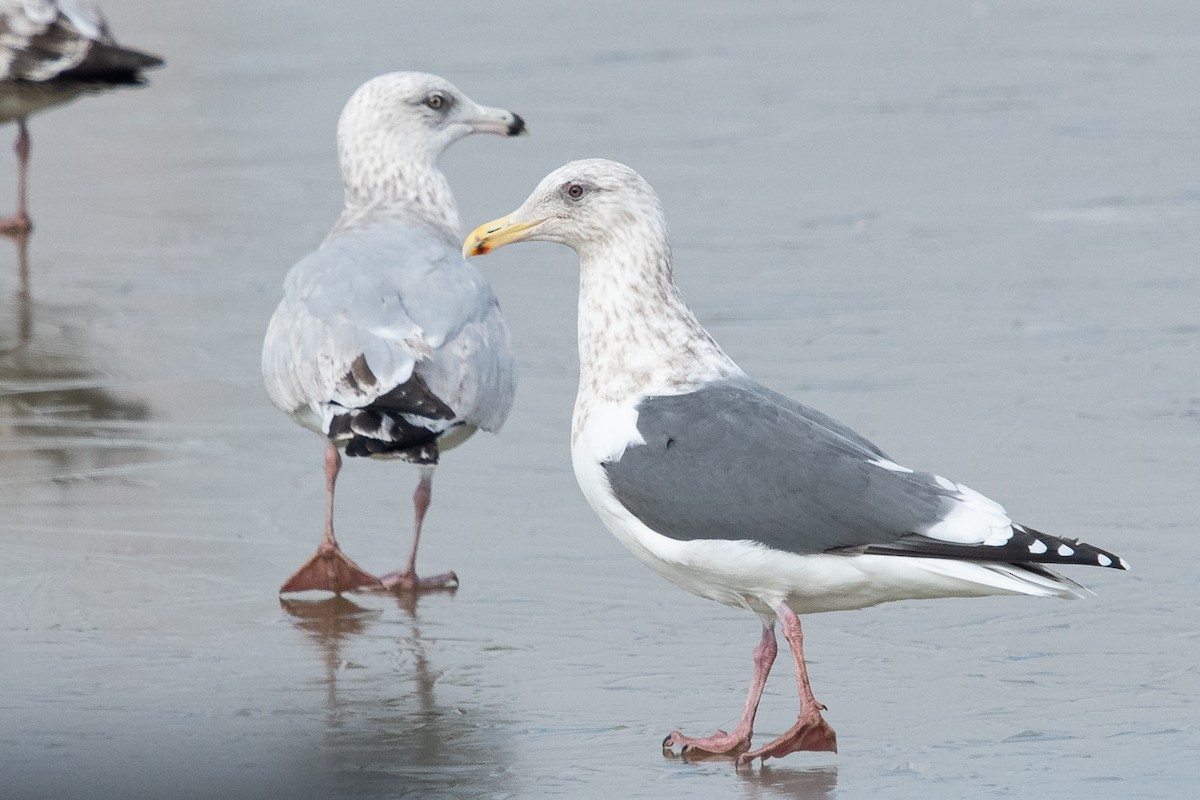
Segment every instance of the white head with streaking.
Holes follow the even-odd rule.
[[[664,212],[658,197],[647,181],[634,170],[620,163],[603,159],[585,159],[570,162],[547,175],[517,210],[502,218],[481,226],[470,236],[464,246],[464,255],[479,255],[513,242],[526,240],[555,242],[572,248],[579,254],[585,268],[598,257],[614,249],[637,245],[647,257],[637,263],[655,266],[670,278],[671,258]]]
[[[576,409],[575,432],[579,432],[594,402],[621,403],[640,393],[677,394],[712,380],[743,374],[698,322],[679,292],[673,278],[672,257],[664,211],[656,193],[645,179],[626,165],[601,158],[572,161],[546,176],[516,211],[478,227],[464,242],[464,255],[480,255],[517,241],[549,241],[575,249],[580,259],[579,343],[581,370],[580,394]]]
[[[457,237],[460,226],[456,204],[448,183],[436,165],[445,148],[470,134],[483,133],[513,137],[527,132],[523,118],[509,110],[478,105],[452,84],[439,76],[420,72],[392,72],[366,81],[349,99],[339,119],[337,135],[339,162],[343,179],[346,208],[334,232],[339,231],[368,212],[382,208],[398,208],[418,214]]]

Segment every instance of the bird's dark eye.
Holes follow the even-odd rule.
[[[442,94],[438,92],[431,92],[424,100],[424,104],[428,107],[434,110],[439,110],[443,108],[447,105],[447,98]]]
[[[568,198],[572,200],[580,200],[586,193],[586,189],[582,184],[576,183],[570,183],[565,188],[565,193]]]

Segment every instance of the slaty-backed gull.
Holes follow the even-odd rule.
[[[1000,505],[971,489],[940,476],[903,467],[851,428],[751,380],[722,350],[688,308],[675,285],[664,213],[652,188],[634,170],[609,160],[572,161],[546,177],[516,212],[477,228],[466,240],[463,253],[478,255],[521,240],[558,242],[576,250],[581,264],[578,331],[580,382],[573,420],[572,457],[576,478],[588,502],[614,535],[655,572],[697,595],[755,612],[762,621],[762,640],[754,652],[753,680],[740,722],[732,732],[692,738],[675,730],[663,743],[689,752],[738,755],[740,764],[801,750],[836,750],[836,739],[810,689],[803,653],[799,614],[867,607],[892,600],[1007,594],[1055,597],[1079,597],[1082,587],[1042,565],[1073,564],[1126,568],[1119,556],[1075,540],[1058,538],[1014,523]],[[794,726],[774,741],[750,751],[755,714],[777,648],[774,627],[779,622],[792,651],[802,709]]]

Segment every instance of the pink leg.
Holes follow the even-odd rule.
[[[335,538],[333,525],[334,491],[342,460],[336,445],[329,441],[326,447],[324,463],[327,495],[326,519],[323,539],[315,554],[288,579],[280,589],[281,593],[309,590],[319,590],[330,591],[336,594],[360,588],[380,586],[380,581],[372,575],[366,572],[343,554]]]
[[[458,579],[454,571],[420,579],[416,574],[415,566],[423,522],[431,501],[433,466],[422,466],[421,477],[413,496],[415,527],[412,545],[407,565],[403,571],[389,573],[381,577],[381,581],[386,588],[410,591],[452,589],[458,586]]]
[[[836,733],[820,714],[825,707],[816,701],[810,686],[803,654],[803,640],[800,621],[797,615],[783,604],[776,611],[793,656],[801,707],[797,722],[784,734],[761,748],[741,755],[738,760],[738,764],[748,764],[756,758],[766,759],[772,757],[778,758],[795,751],[820,751],[837,752]]]
[[[681,755],[729,755],[741,753],[749,748],[753,732],[753,725],[757,710],[769,673],[777,654],[777,644],[773,624],[763,626],[761,642],[754,650],[754,673],[740,722],[731,734],[719,729],[711,736],[700,738],[687,737],[679,731],[673,731],[663,742],[664,750],[681,745]]]
[[[32,229],[27,207],[27,179],[30,150],[30,137],[27,129],[26,120],[22,119],[18,121],[18,136],[14,146],[18,167],[17,210],[12,216],[5,219],[0,219],[0,233],[9,234],[15,234],[26,233]]]

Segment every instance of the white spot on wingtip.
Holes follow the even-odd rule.
[[[1074,549],[1065,544],[1061,544],[1057,549],[1058,556],[1067,557],[1074,555],[1075,552]]]
[[[1046,544],[1042,540],[1038,539],[1032,542],[1029,546],[1029,549],[1032,554],[1039,554],[1047,552],[1048,548]]]
[[[871,459],[867,462],[887,470],[902,473],[912,473],[913,470],[886,459],[878,458],[880,459]]]
[[[1112,560],[1106,554],[1101,553],[1097,555],[1097,561],[1100,566],[1105,567],[1112,565]]]
[[[1122,568],[1127,570],[1131,569],[1130,564],[1123,558],[1119,558],[1119,562]]]

